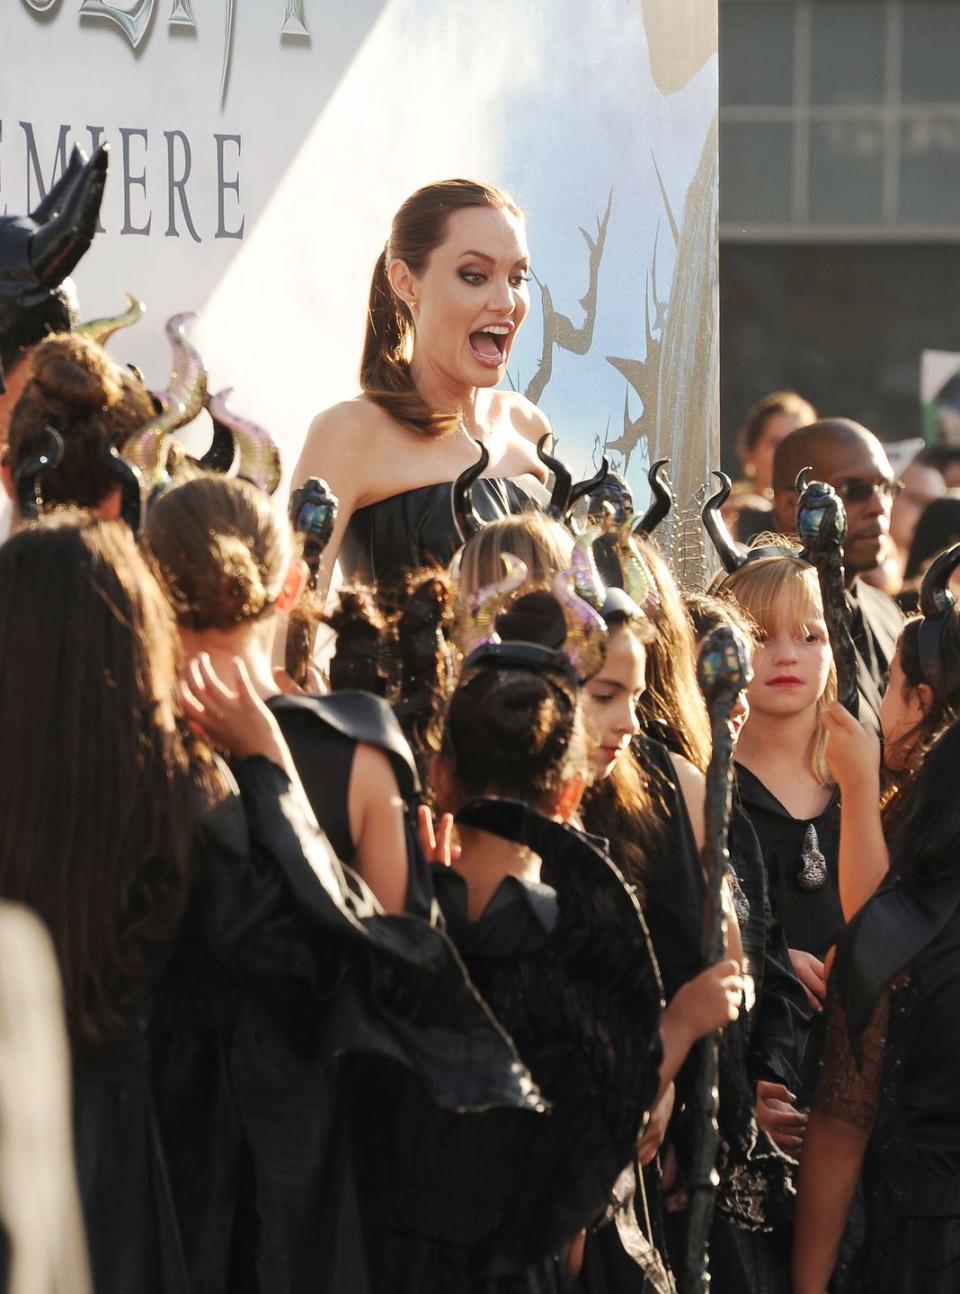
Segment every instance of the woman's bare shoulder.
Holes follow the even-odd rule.
[[[552,429],[549,420],[544,412],[519,392],[504,391],[496,393],[498,412],[501,417],[508,419],[514,429],[527,439],[536,445],[544,434],[552,435]]]
[[[308,430],[308,439],[328,438],[342,432],[349,432],[359,436],[373,436],[382,430],[385,421],[389,421],[381,410],[364,396],[361,395],[331,406],[317,414],[313,419]]]

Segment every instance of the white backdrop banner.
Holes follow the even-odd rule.
[[[532,312],[514,349],[509,380],[539,402],[554,423],[560,452],[584,472],[605,447],[644,500],[646,466],[651,456],[672,456],[681,503],[689,500],[717,456],[717,0],[448,0],[4,0],[0,24],[0,209],[18,213],[35,205],[62,168],[71,147],[109,143],[112,155],[100,236],[75,275],[85,318],[121,312],[125,290],[147,302],[149,316],[110,344],[119,359],[138,362],[152,385],[164,385],[167,363],[161,323],[175,311],[198,311],[194,334],[210,366],[212,387],[233,386],[235,408],[271,427],[291,465],[312,415],[355,391],[369,278],[397,205],[420,184],[454,175],[482,178],[509,189],[527,212],[534,274]]]

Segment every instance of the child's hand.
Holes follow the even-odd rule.
[[[211,743],[228,751],[239,760],[259,754],[284,766],[286,753],[279,727],[274,717],[254,688],[243,660],[235,656],[232,665],[232,677],[224,681],[218,676],[207,653],[201,653],[189,661],[181,680],[181,700],[186,718],[205,735]]]
[[[810,953],[802,950],[788,949],[792,969],[805,991],[811,1006],[818,1013],[822,1012],[826,994],[826,974],[824,963]]]
[[[667,1014],[675,1017],[692,1040],[706,1037],[737,1019],[743,995],[743,980],[738,962],[728,959],[710,967],[685,984],[678,990],[667,1009]]]
[[[453,842],[453,816],[448,813],[442,814],[435,826],[432,812],[428,806],[422,804],[418,809],[418,831],[420,843],[427,863],[438,863],[444,866],[450,866],[459,859],[461,851],[459,845]]]
[[[839,702],[833,701],[823,714],[823,723],[828,736],[826,756],[832,778],[843,791],[868,787],[872,790],[878,786],[881,752],[879,738],[871,725],[858,722]]]
[[[757,1124],[782,1152],[797,1158],[802,1147],[808,1117],[795,1108],[795,1097],[781,1084],[758,1080],[756,1090],[756,1102],[755,1113]]]
[[[675,1103],[675,1086],[672,1081],[667,1087],[662,1096],[652,1108],[637,1149],[637,1156],[641,1166],[645,1166],[654,1160],[664,1141]]]

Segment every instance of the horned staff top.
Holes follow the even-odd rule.
[[[317,628],[317,618],[314,613],[313,600],[317,585],[321,557],[333,533],[339,502],[325,481],[312,476],[290,496],[289,515],[294,530],[303,536],[303,557],[308,569],[307,588],[299,606],[290,614],[287,632],[285,666],[290,678],[301,688],[306,683],[308,666]]]
[[[839,700],[856,719],[859,712],[859,697],[856,650],[851,631],[851,611],[845,588],[842,545],[846,534],[846,517],[842,501],[830,485],[822,482],[807,482],[810,469],[805,468],[798,474],[796,486],[799,497],[796,528],[803,547],[803,555],[817,570],[827,626],[837,674]]]
[[[734,733],[729,717],[736,699],[752,678],[749,647],[738,629],[723,625],[714,630],[703,643],[698,662],[698,679],[705,698],[711,723],[713,749],[706,777],[704,865],[706,882],[701,948],[704,965],[713,965],[722,958],[725,944],[725,921],[721,896],[723,876],[729,864],[728,836],[731,812]],[[682,1294],[703,1294],[709,1287],[707,1244],[713,1215],[719,1133],[717,1121],[718,1035],[704,1041],[700,1049],[697,1074],[694,1149],[688,1188],[690,1202],[680,1285]]]

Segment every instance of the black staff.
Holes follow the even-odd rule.
[[[807,482],[808,467],[797,476],[797,488],[799,496],[796,527],[803,547],[803,555],[817,570],[830,642],[837,674],[839,700],[855,719],[859,717],[859,697],[856,650],[851,631],[851,613],[844,582],[843,543],[846,533],[846,517],[842,501],[830,485],[822,482]]]
[[[715,965],[724,955],[726,923],[721,895],[723,877],[730,865],[728,838],[731,810],[734,731],[730,721],[731,708],[752,677],[749,649],[741,633],[731,626],[720,626],[707,637],[699,654],[698,678],[710,716],[713,746],[706,777],[704,864],[706,879],[701,948],[704,965]],[[703,1294],[710,1285],[707,1246],[713,1216],[719,1131],[717,1121],[719,1032],[699,1045],[694,1148],[688,1189],[689,1201],[685,1249],[680,1288],[683,1294]]]
[[[321,557],[332,535],[340,502],[324,480],[315,477],[309,479],[291,495],[289,509],[290,520],[294,530],[304,536],[302,555],[308,569],[307,587],[299,605],[290,613],[287,632],[285,664],[288,675],[299,687],[306,685],[308,666],[317,632],[317,618],[313,606]]]

